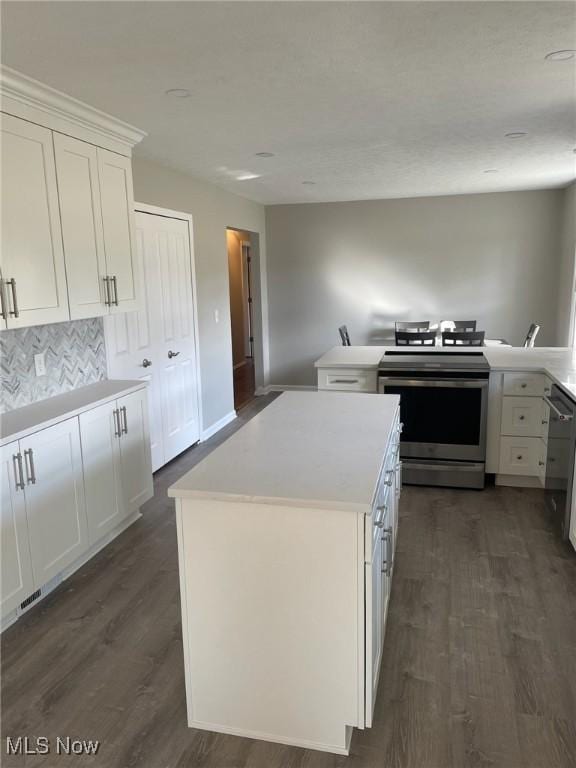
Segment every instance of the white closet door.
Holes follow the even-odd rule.
[[[160,298],[157,320],[161,335],[159,346],[162,387],[162,401],[164,449],[166,462],[200,439],[198,404],[198,373],[196,367],[196,357],[189,234],[186,222],[156,217],[157,221],[150,222],[149,230],[156,243],[160,272]]]
[[[24,490],[16,486],[22,479],[19,474],[18,458],[19,450],[18,441],[1,448],[1,475],[0,479],[1,491],[0,523],[1,549],[1,594],[0,605],[2,617],[12,611],[34,591],[34,584],[29,546]]]
[[[120,425],[116,401],[103,405],[81,414],[79,418],[82,450],[89,542],[91,546],[118,525],[127,514],[122,493],[120,454]]]
[[[87,143],[61,134],[54,134],[54,142],[59,195],[71,318],[75,319],[106,315],[108,310],[104,279],[107,274],[104,249],[98,170],[97,148]]]
[[[112,289],[116,302],[111,307],[110,312],[126,312],[138,309],[138,301],[135,268],[134,223],[134,207],[131,159],[97,147],[102,215],[107,271],[113,280]]]
[[[26,466],[27,483],[25,493],[33,571],[37,586],[46,583],[82,555],[88,548],[88,543],[79,424],[77,418],[72,418],[56,425],[42,430],[20,441],[20,446]]]
[[[9,311],[6,327],[13,328],[59,322],[69,319],[69,313],[58,201],[52,131],[8,115],[1,115],[2,139],[2,225],[1,270],[4,281],[16,281],[6,286],[5,292]]]
[[[188,223],[184,220],[138,212],[136,216],[136,250],[138,261],[137,273],[142,282],[137,291],[142,298],[142,307],[138,312],[110,317],[105,320],[109,375],[113,377],[146,379],[149,383],[148,392],[152,461],[154,471],[200,439],[197,376],[191,264],[191,247],[188,234]],[[169,359],[168,352],[178,353]],[[152,363],[144,367],[145,360]]]

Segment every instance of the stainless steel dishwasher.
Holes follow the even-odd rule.
[[[544,397],[545,402],[550,406],[547,453],[545,487],[547,504],[557,523],[559,529],[564,539],[568,539],[572,501],[572,493],[576,447],[576,404],[557,386],[553,384],[550,397]]]

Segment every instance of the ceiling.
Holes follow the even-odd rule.
[[[2,62],[149,132],[136,152],[264,204],[425,196],[564,186],[576,177],[576,60],[550,61],[543,58],[551,51],[576,48],[576,5],[571,2],[2,2]],[[166,89],[188,89],[187,98],[166,96]],[[509,132],[526,132],[527,136],[515,139],[504,137]],[[260,175],[255,180],[237,180],[245,174]],[[271,158],[256,157],[257,152],[274,152]]]

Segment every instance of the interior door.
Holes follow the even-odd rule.
[[[115,528],[127,514],[122,491],[120,445],[120,424],[117,403],[113,401],[79,415],[82,450],[89,543],[93,544]]]
[[[138,309],[138,300],[135,267],[134,204],[131,162],[129,158],[97,147],[98,166],[103,228],[107,270],[112,279],[111,287],[112,297],[110,312],[126,312]]]
[[[160,278],[160,298],[156,320],[160,334],[159,345],[160,368],[162,387],[162,414],[165,461],[170,460],[200,439],[200,431],[198,405],[198,376],[196,361],[190,247],[188,225],[185,221],[160,217],[148,217],[146,225],[151,251],[156,251]]]
[[[57,189],[52,132],[47,129],[3,113],[1,117],[2,144],[2,230],[1,267],[7,305],[7,328],[13,328],[59,322],[69,319],[69,313]]]
[[[93,145],[65,135],[54,134],[54,143],[60,207],[71,319],[101,316],[108,313],[106,286],[104,279],[107,275],[104,248],[97,151]]]
[[[30,553],[24,491],[20,486],[20,466],[18,462],[19,448],[18,441],[1,448],[1,475],[0,479],[1,491],[0,523],[1,549],[1,593],[0,604],[2,617],[12,611],[34,592],[34,584]]]
[[[119,412],[120,434],[120,450],[121,476],[124,504],[127,513],[137,510],[142,504],[153,496],[153,485],[149,438],[148,409],[146,394],[146,390],[142,389],[118,399],[117,406]]]
[[[36,585],[43,585],[82,555],[88,548],[88,540],[79,427],[78,418],[73,418],[42,430],[20,441],[27,481],[25,493],[33,571]]]

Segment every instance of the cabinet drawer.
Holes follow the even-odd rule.
[[[542,439],[540,441],[538,459],[538,477],[540,481],[542,487],[545,487],[546,468],[547,454],[547,443]]]
[[[503,400],[501,426],[501,434],[512,436],[542,437],[548,425],[544,423],[544,400],[539,397],[505,396]]]
[[[549,394],[551,389],[549,379],[543,374],[518,372],[518,373],[504,373],[503,392],[504,395],[516,395],[537,397],[545,394]]]
[[[377,371],[366,369],[318,369],[318,390],[346,391],[373,392],[377,392]]]
[[[538,437],[525,437],[503,436],[500,443],[500,456],[499,473],[502,474],[532,476],[537,477],[539,470],[539,464],[541,453],[542,439]]]

